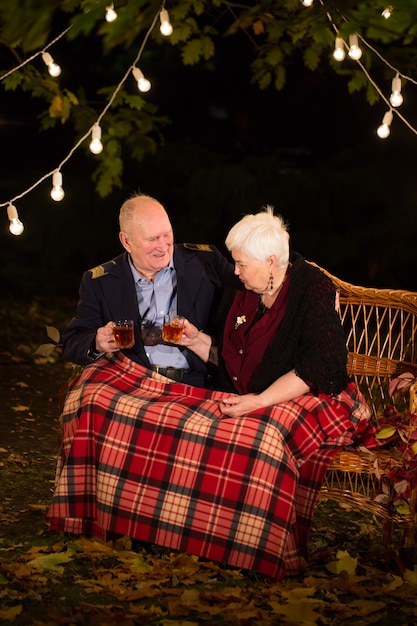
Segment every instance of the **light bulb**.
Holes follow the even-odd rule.
[[[390,134],[390,126],[392,122],[393,116],[393,114],[391,110],[390,110],[385,113],[382,123],[378,128],[377,131],[377,135],[382,139],[383,139],[387,138]]]
[[[18,218],[10,221],[9,229],[12,234],[16,236],[17,236],[21,235],[24,229],[24,226],[22,222]]]
[[[60,75],[61,74],[61,70],[60,66],[56,64],[53,60],[52,56],[47,52],[43,52],[42,54],[42,58],[44,62],[48,69],[50,75],[54,77],[56,77]]]
[[[17,236],[21,235],[24,229],[24,225],[19,219],[16,207],[10,203],[7,209],[8,217],[10,221],[9,228],[10,232],[14,235]]]
[[[392,92],[390,98],[390,102],[393,107],[399,107],[403,102],[403,97],[401,93],[401,81],[398,72],[394,78],[393,77],[392,84]]]
[[[344,40],[340,37],[336,37],[335,42],[335,48],[333,54],[335,60],[339,61],[343,61],[345,58]]]
[[[398,91],[396,91],[392,93],[390,97],[390,102],[393,107],[399,107],[403,102],[403,98],[402,94]]]
[[[312,6],[314,0],[301,0],[301,2],[305,7],[309,7]]]
[[[354,60],[358,60],[360,59],[362,55],[362,51],[358,43],[358,38],[356,34],[351,34],[349,37],[349,51],[348,53],[350,58]]]
[[[50,194],[52,199],[57,202],[61,201],[64,197],[65,193],[62,187],[62,174],[58,170],[54,172],[52,182],[52,189]]]
[[[97,123],[93,125],[92,134],[92,140],[89,146],[90,151],[94,154],[98,154],[102,152],[103,148],[103,145],[101,141],[101,128]]]
[[[134,66],[132,72],[134,77],[137,82],[138,89],[142,92],[148,92],[151,88],[151,82],[147,79],[144,76],[142,72],[139,68],[135,67]]]
[[[165,36],[169,36],[173,33],[173,28],[170,22],[169,17],[168,11],[166,9],[162,9],[160,12],[160,23],[161,21],[160,30],[161,34]]]
[[[390,134],[390,130],[389,126],[385,124],[381,124],[378,128],[377,131],[377,135],[382,139],[383,139],[387,138]]]
[[[382,11],[382,15],[385,19],[389,19],[391,16],[393,9],[393,7],[392,6],[388,6]]]
[[[114,5],[112,4],[106,7],[106,13],[105,18],[107,22],[112,22],[117,19],[118,16],[116,11],[114,9]]]

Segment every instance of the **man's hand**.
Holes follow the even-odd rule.
[[[110,321],[104,326],[97,329],[95,344],[97,352],[115,352],[119,350],[115,341],[113,333],[114,322]]]

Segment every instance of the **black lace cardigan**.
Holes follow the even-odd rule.
[[[335,288],[331,280],[317,268],[309,264],[297,252],[292,252],[290,256],[291,265],[289,269],[290,283],[286,312],[276,335],[266,352],[263,359],[254,376],[251,388],[251,392],[261,392],[282,375],[294,369],[299,377],[307,383],[313,393],[323,392],[329,395],[336,395],[346,388],[348,383],[346,338],[335,308]],[[237,289],[244,288],[236,278],[226,289],[217,315],[217,328],[223,328],[225,319]],[[222,335],[219,331],[219,367],[216,387],[232,391],[233,387],[221,356]]]

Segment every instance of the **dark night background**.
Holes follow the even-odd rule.
[[[139,163],[126,159],[123,186],[104,199],[97,196],[91,176],[96,158],[83,145],[62,169],[66,197],[58,204],[49,198],[50,178],[15,203],[26,230],[19,238],[9,234],[6,209],[0,230],[0,273],[3,290],[12,296],[63,295],[76,298],[81,272],[120,253],[122,249],[118,241],[118,211],[122,202],[138,189],[164,202],[173,222],[176,241],[214,243],[222,249],[227,229],[246,212],[255,212],[268,202],[289,221],[292,246],[307,258],[315,261],[344,279],[359,284],[415,290],[417,286],[414,269],[416,229],[415,155],[417,138],[395,115],[389,139],[381,140],[375,134],[387,107],[382,103],[370,107],[363,94],[348,95],[346,80],[333,72],[329,63],[313,74],[296,62],[288,70],[288,82],[282,93],[271,89],[262,91],[250,83],[250,48],[244,43],[220,48],[216,62],[200,67],[183,67],[174,48],[168,45],[158,50],[145,50],[140,66],[152,83],[152,91],[143,96],[159,106],[159,114],[169,116],[172,122],[164,131],[164,140],[156,154]],[[59,124],[52,130],[39,132],[36,116],[43,104],[31,99],[28,94],[3,92],[0,105],[2,165],[1,203],[22,192],[57,165],[68,153],[75,141],[69,130]],[[90,88],[111,83],[107,62],[96,49],[90,56],[98,55]],[[83,81],[82,66],[73,55],[69,69],[61,50],[62,82]],[[416,100],[412,85],[405,87],[401,112],[411,123]],[[120,53],[114,68],[115,84],[131,62],[128,53]],[[133,92],[136,86],[133,80],[127,83]]]

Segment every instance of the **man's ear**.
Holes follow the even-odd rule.
[[[127,237],[125,233],[121,231],[119,233],[119,239],[123,247],[129,252],[131,251],[130,249],[130,245]]]

